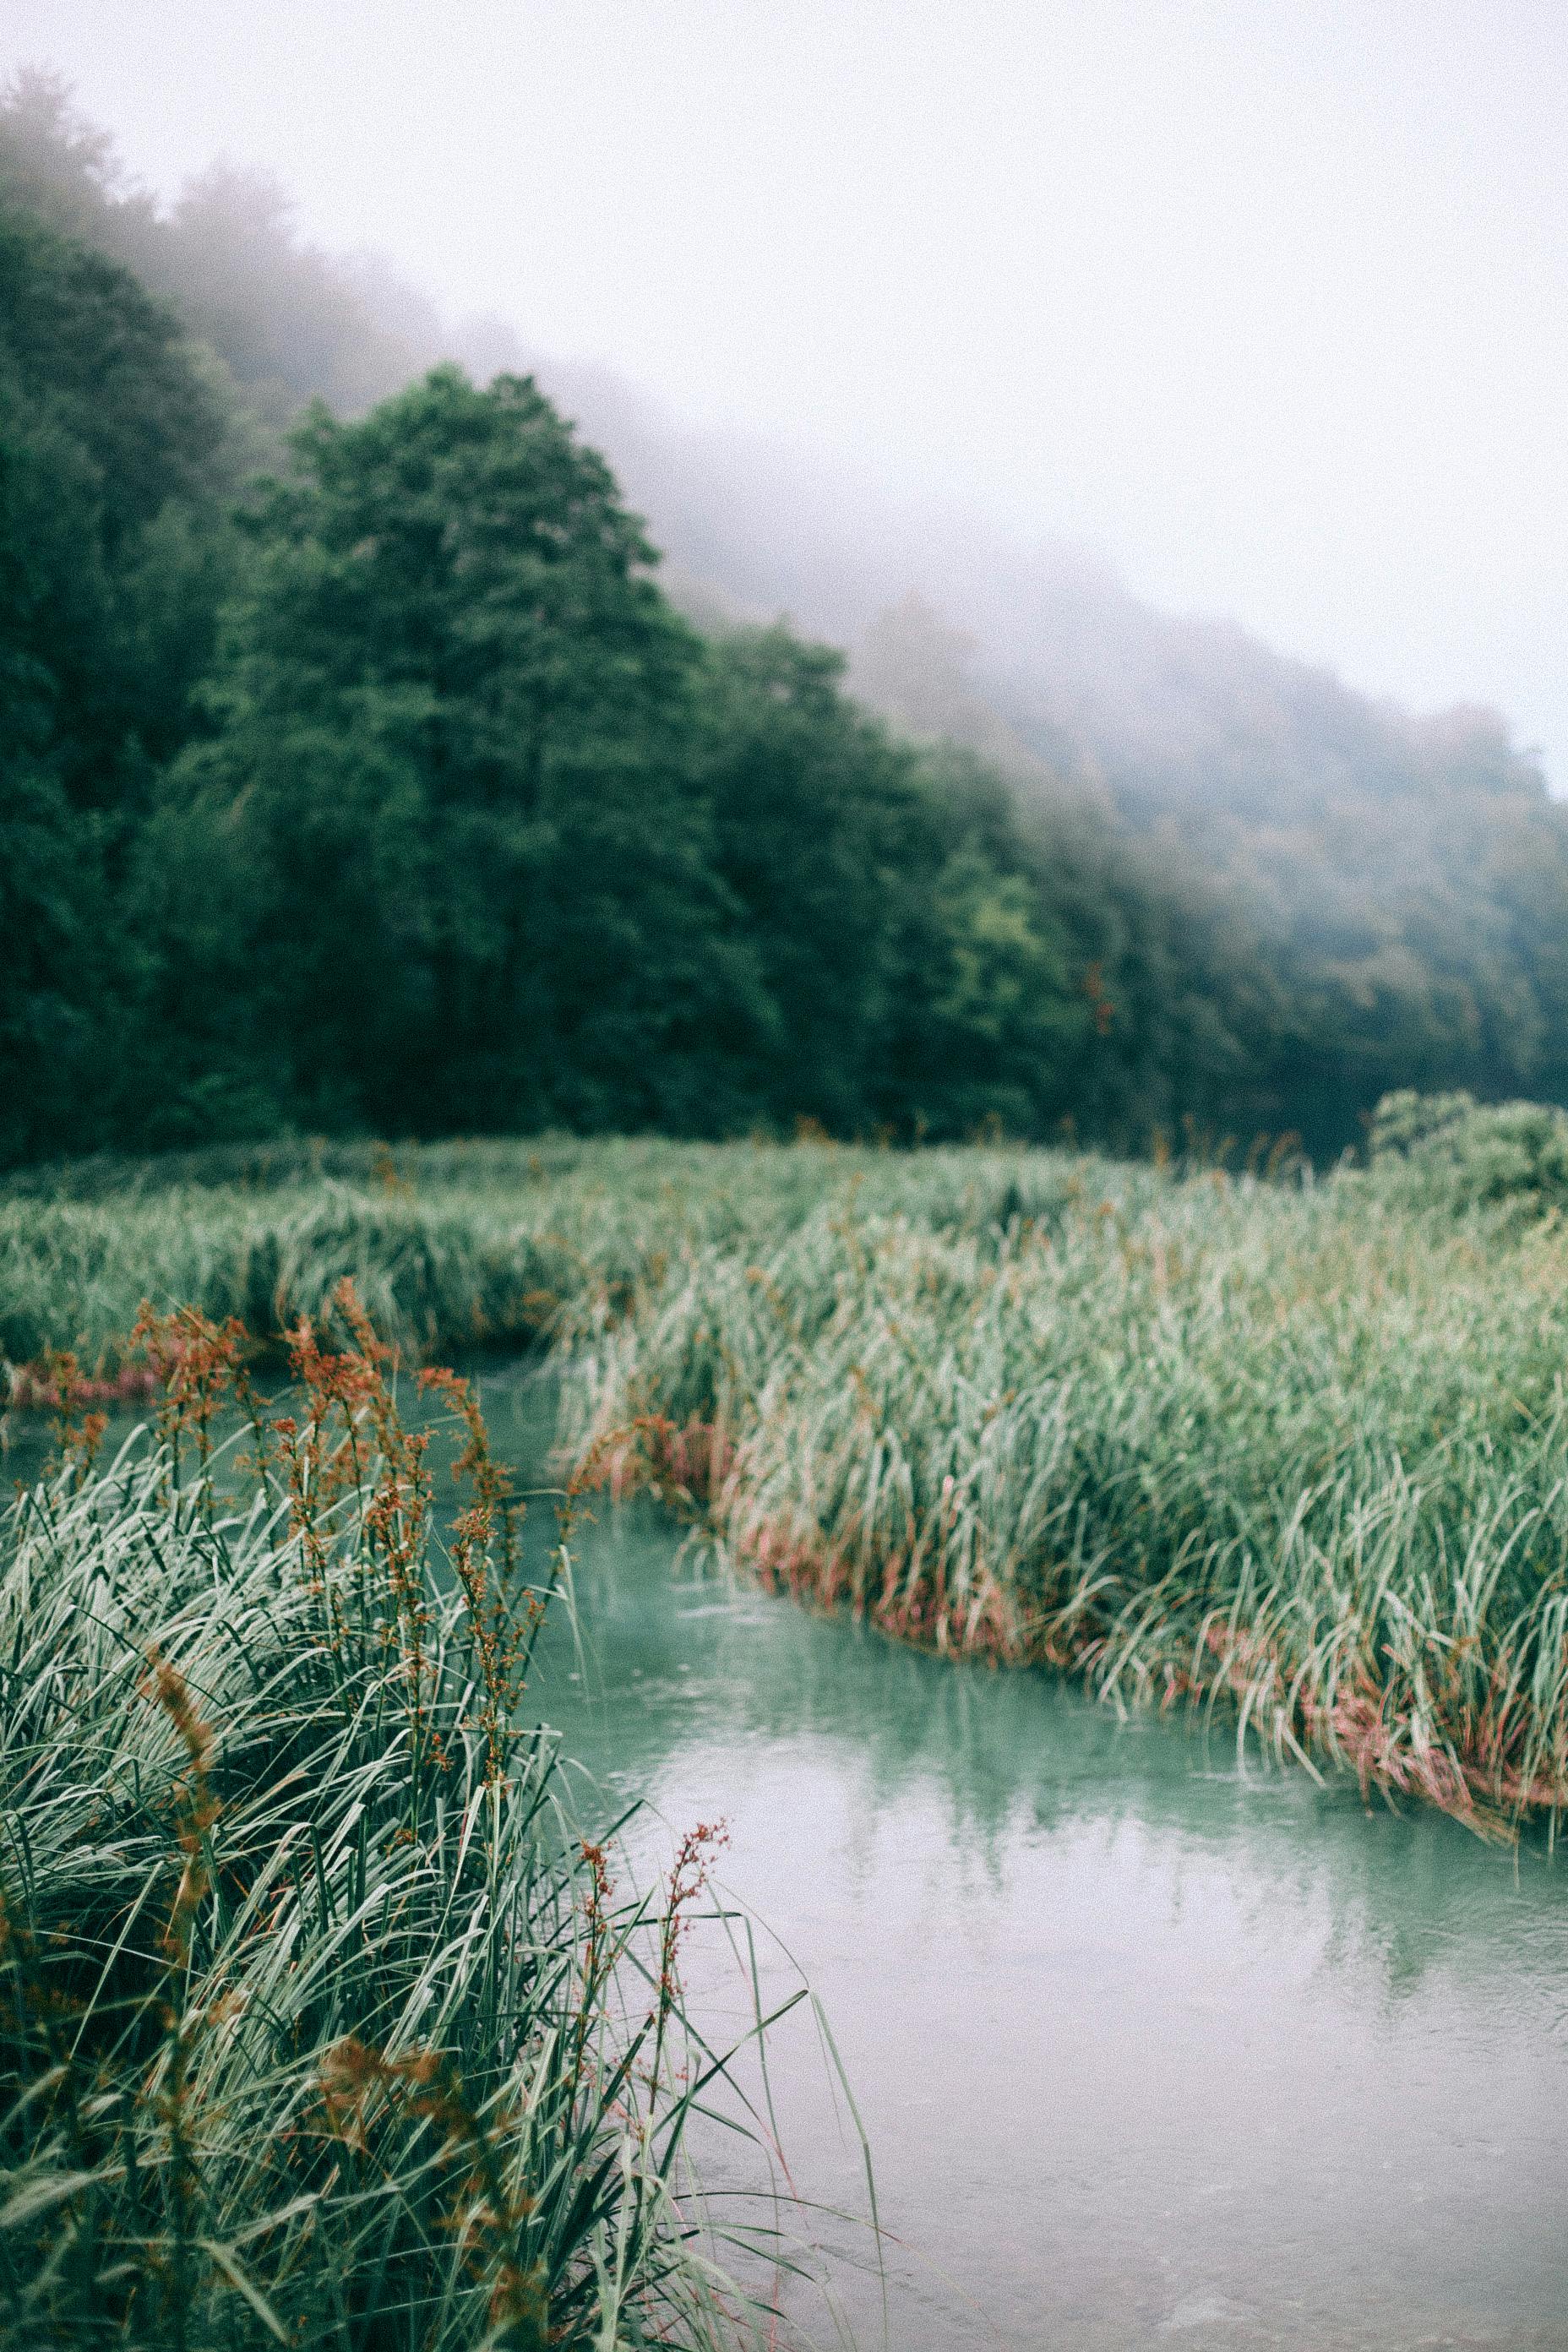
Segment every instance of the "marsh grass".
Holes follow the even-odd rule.
[[[73,1349],[79,1382],[138,1377],[126,1340],[144,1290],[265,1336],[326,1309],[345,1276],[411,1355],[453,1345],[547,1343],[564,1371],[564,1442],[579,1478],[652,1486],[692,1513],[749,1573],[940,1650],[1070,1670],[1112,1701],[1204,1707],[1307,1769],[1351,1768],[1366,1786],[1432,1801],[1491,1832],[1568,1802],[1568,1503],[1563,1370],[1568,1357],[1567,1121],[1548,1109],[1395,1097],[1374,1124],[1371,1164],[1326,1176],[1254,1153],[1254,1171],[992,1147],[904,1154],[830,1147],[625,1142],[349,1147],[309,1180],[300,1150],[182,1163],[173,1190],[144,1166],[107,1164],[0,1200],[0,1313],[11,1363],[70,1403],[58,1349]]]
[[[1080,1181],[1116,1192],[1153,1187],[1153,1173],[1062,1155],[968,1150],[910,1155],[822,1146],[680,1145],[647,1140],[321,1148],[319,1173],[306,1147],[184,1156],[170,1161],[103,1161],[0,1181],[0,1352],[16,1394],[41,1370],[40,1399],[50,1401],[49,1351],[71,1351],[79,1380],[135,1384],[144,1368],[130,1339],[143,1297],[162,1312],[194,1307],[216,1322],[236,1317],[260,1341],[275,1345],[302,1315],[321,1319],[341,1280],[351,1278],[379,1331],[408,1358],[548,1341],[564,1314],[620,1314],[682,1251],[697,1245],[762,1246],[799,1225],[830,1198],[868,1214],[902,1210],[926,1222],[980,1228],[1015,1211],[1045,1212]]]
[[[1367,1787],[1414,1794],[1494,1832],[1568,1802],[1568,1241],[1558,1219],[1431,1210],[1399,1185],[1348,1171],[1330,1183],[1280,1189],[1210,1175],[1116,1199],[1084,1186],[1053,1212],[967,1229],[826,1207],[769,1249],[694,1248],[625,1316],[582,1320],[568,1435],[584,1475],[654,1486],[696,1511],[733,1559],[769,1582],[942,1650],[1070,1670],[1112,1701],[1220,1708],[1237,1732],[1310,1768],[1350,1767]]]
[[[59,1475],[16,1499],[0,1533],[0,2332],[7,2345],[138,2346],[196,2352],[281,2343],[344,2352],[723,2344],[779,2336],[777,2317],[729,2282],[726,2253],[787,2265],[776,2207],[722,2228],[687,2177],[683,2149],[691,2119],[717,2105],[745,2127],[745,2102],[685,2017],[678,1958],[687,1923],[708,1912],[712,1830],[695,1832],[662,1888],[618,1896],[605,1841],[584,1838],[557,1800],[552,1744],[522,1706],[542,1613],[561,1580],[559,1549],[528,1572],[517,1502],[464,1382],[435,1382],[461,1423],[463,1506],[448,1543],[439,1540],[426,1438],[399,1414],[388,1353],[350,1286],[339,1286],[330,1323],[295,1326],[293,1411],[274,1416],[245,1387],[245,1333],[192,1310],[142,1317],[140,1344],[159,1370],[159,1429],[100,1467],[79,1424]],[[224,1439],[238,1386],[243,1429]]]

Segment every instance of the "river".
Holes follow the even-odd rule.
[[[1048,1677],[942,1662],[721,1578],[675,1572],[676,1531],[655,1507],[602,1510],[576,1537],[580,1660],[559,1626],[538,1698],[582,1769],[607,1794],[654,1809],[643,1842],[667,1855],[671,1833],[721,1815],[730,1830],[721,1884],[785,1942],[821,2000],[871,2146],[886,2251],[887,2339],[898,2352],[1283,2346],[1291,2350],[1568,2347],[1568,1858],[1488,1846],[1451,1821],[1240,1758],[1226,1727],[1115,1714]],[[784,2025],[771,2072],[784,2151],[802,2193],[864,2209],[859,2147],[804,2011]],[[538,1392],[492,1380],[486,1409],[522,1455],[537,1447]],[[862,2344],[883,2340],[883,2286],[847,2265],[842,2291]],[[826,2231],[864,2263],[863,2241]]]
[[[602,1508],[574,1538],[579,1648],[558,1613],[529,1703],[558,1726],[586,1814],[643,1800],[627,1834],[639,1864],[667,1863],[674,1833],[721,1816],[731,1832],[718,1883],[788,1948],[763,1944],[763,1990],[782,1996],[803,1969],[821,2003],[872,2149],[885,2257],[879,2277],[870,2230],[830,2212],[866,2213],[861,2147],[809,2011],[798,2008],[773,2036],[770,2071],[780,2138],[799,2191],[831,2210],[816,2222],[858,2343],[903,2352],[1131,2352],[1263,2347],[1306,2352],[1568,2347],[1568,1858],[1488,1846],[1451,1822],[1239,1758],[1225,1726],[1117,1716],[1048,1677],[941,1662],[678,1562],[679,1530],[654,1506]],[[521,1370],[483,1383],[497,1447],[539,1475],[552,1391]],[[694,1938],[687,1961],[695,2008],[716,2036],[744,2024],[745,1999],[731,1963]],[[744,2185],[745,2158],[715,2151],[721,2180]]]

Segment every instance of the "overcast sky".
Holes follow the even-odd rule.
[[[142,176],[165,191],[217,154],[273,166],[296,194],[303,227],[328,246],[380,247],[452,310],[500,311],[537,347],[611,363],[685,415],[837,452],[878,482],[963,501],[1020,535],[1088,541],[1159,603],[1233,614],[1279,644],[1417,705],[1493,699],[1568,780],[1568,0],[5,0],[0,62],[55,65]]]

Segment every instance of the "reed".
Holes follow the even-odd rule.
[[[1408,1169],[1282,1188],[1207,1174],[1113,1198],[1083,1185],[1051,1211],[967,1230],[826,1207],[766,1250],[694,1247],[623,1317],[581,1317],[567,1434],[588,1476],[652,1486],[698,1512],[733,1559],[767,1581],[940,1649],[1070,1670],[1113,1701],[1217,1707],[1278,1753],[1432,1801],[1489,1832],[1568,1802],[1568,1419],[1562,1373],[1568,1344],[1568,1242],[1559,1215],[1430,1201]]]
[[[1312,1770],[1339,1766],[1500,1831],[1568,1801],[1568,1515],[1563,1364],[1568,1358],[1568,1120],[1550,1109],[1400,1097],[1384,1107],[1366,1164],[1321,1176],[1256,1152],[1251,1171],[990,1147],[904,1154],[818,1144],[679,1146],[656,1140],[344,1148],[317,1174],[300,1146],[237,1167],[233,1154],[184,1164],[163,1190],[153,1167],[101,1163],[0,1196],[0,1329],[15,1374],[68,1413],[94,1402],[85,1383],[137,1377],[124,1340],[144,1291],[265,1335],[322,1308],[345,1276],[411,1353],[466,1343],[549,1344],[563,1371],[563,1440],[579,1478],[652,1485],[695,1514],[748,1572],[939,1649],[1073,1671],[1114,1702],[1202,1706]]]
[[[379,1330],[414,1359],[489,1346],[526,1346],[552,1335],[563,1310],[618,1313],[684,1249],[703,1243],[746,1248],[791,1231],[829,1198],[870,1212],[901,1209],[928,1222],[978,1225],[1064,1192],[1083,1167],[1103,1189],[1151,1184],[1152,1174],[1058,1155],[973,1150],[910,1155],[813,1145],[676,1145],[654,1139],[552,1143],[322,1148],[320,1171],[305,1147],[179,1156],[171,1161],[95,1161],[0,1182],[0,1350],[16,1396],[52,1398],[48,1351],[71,1351],[80,1380],[135,1378],[140,1360],[127,1344],[144,1297],[161,1312],[189,1306],[274,1344],[301,1314],[320,1319],[342,1279],[352,1279]]]
[[[242,1333],[190,1310],[142,1327],[160,1374],[159,1431],[96,1468],[81,1432],[60,1475],[16,1500],[0,1529],[0,2331],[7,2344],[176,2347],[195,2352],[280,2344],[350,2352],[733,2345],[778,2331],[719,2267],[728,2243],[684,2175],[682,2147],[693,2107],[718,2096],[723,2068],[686,2027],[674,1953],[704,1883],[700,1853],[682,1849],[668,1886],[616,1898],[601,1842],[584,1841],[555,1800],[552,1743],[520,1704],[558,1562],[523,1562],[513,1499],[467,1391],[454,1383],[469,1492],[448,1553],[438,1541],[425,1440],[398,1416],[384,1348],[348,1287],[334,1299],[334,1328],[295,1327],[293,1411],[274,1418],[250,1396],[246,1434],[219,1441],[243,1369]]]

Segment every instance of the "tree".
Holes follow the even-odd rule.
[[[268,493],[252,525],[253,556],[208,699],[216,732],[177,766],[162,834],[224,840],[247,886],[248,937],[311,1115],[421,1128],[510,1128],[558,1118],[590,1126],[691,1122],[704,1087],[721,1093],[736,1033],[763,1010],[728,898],[711,871],[702,797],[684,755],[698,645],[649,578],[652,553],[600,457],[583,447],[531,380],[501,376],[486,391],[444,367],[359,422],[342,425],[318,407],[295,437],[296,472]]]
[[[878,1058],[886,1037],[899,969],[904,887],[920,873],[930,879],[929,835],[912,758],[840,692],[843,657],[827,647],[804,644],[782,626],[726,635],[710,644],[702,679],[698,769],[711,807],[716,859],[753,947],[772,1018],[758,1060],[759,1108],[779,1126],[807,1117],[841,1134],[873,1123]]]
[[[8,1084],[0,1092],[0,1157],[97,1141],[121,1130],[140,1085],[145,1035],[137,1015],[147,959],[125,918],[122,888],[158,761],[178,744],[189,723],[189,688],[209,656],[216,585],[226,561],[215,501],[226,419],[171,319],[121,268],[20,213],[0,208],[0,1048]]]

